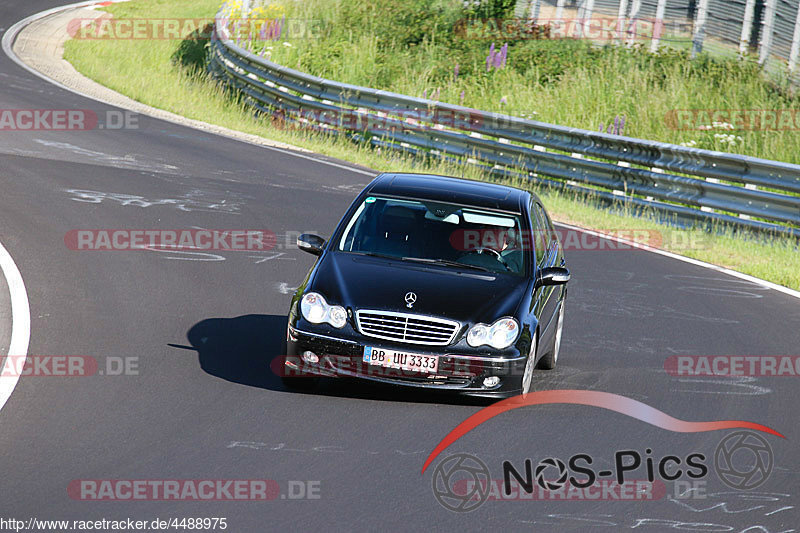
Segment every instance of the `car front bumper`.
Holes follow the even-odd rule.
[[[302,330],[289,326],[287,332],[287,351],[283,371],[285,376],[351,377],[387,384],[438,390],[447,390],[471,396],[499,398],[512,396],[521,393],[521,378],[527,357],[518,355],[495,357],[452,353],[445,347],[383,343],[378,339],[365,337],[361,342]],[[381,349],[396,350],[418,354],[439,357],[439,365],[435,373],[418,372],[374,365],[363,361],[365,346]],[[492,376],[500,377],[500,383],[492,387],[483,386],[484,379]],[[312,352],[319,360],[313,364],[303,354]]]

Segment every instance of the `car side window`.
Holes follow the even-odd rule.
[[[559,239],[558,235],[550,218],[547,212],[543,207],[544,206],[539,206],[542,212],[548,231],[548,238],[549,242],[548,244],[549,248],[553,248],[557,247],[557,243]]]
[[[540,230],[537,235],[537,264],[542,267],[547,259],[553,246],[555,240],[557,240],[555,234],[552,224],[543,207],[539,204],[535,202],[535,209],[539,223]],[[542,250],[541,255],[538,252],[539,248]]]
[[[546,237],[547,230],[540,213],[538,204],[532,201],[530,210],[533,233],[531,241],[534,248],[536,264],[541,265],[547,253],[547,243],[548,239]]]

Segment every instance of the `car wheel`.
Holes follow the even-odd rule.
[[[555,368],[558,359],[560,348],[563,327],[564,313],[564,307],[565,301],[562,300],[557,321],[557,327],[552,348],[550,352],[542,357],[538,366],[539,369],[550,370]]]
[[[522,394],[528,394],[531,389],[534,367],[535,367],[537,340],[537,335],[533,335],[532,343],[526,363],[522,379]]]

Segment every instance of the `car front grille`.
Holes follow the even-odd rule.
[[[356,316],[359,330],[363,335],[383,339],[407,343],[434,345],[449,345],[460,328],[460,322],[427,316],[384,311],[366,310],[358,310]]]

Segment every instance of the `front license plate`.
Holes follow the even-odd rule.
[[[438,365],[438,356],[432,356],[371,347],[365,345],[364,350],[363,361],[370,364],[391,368],[420,372],[433,373],[437,371]]]

